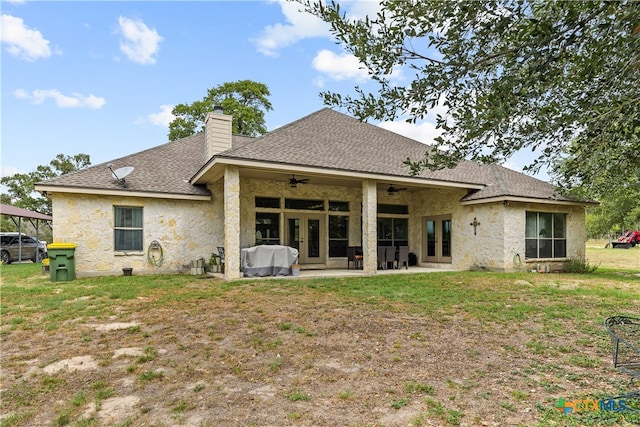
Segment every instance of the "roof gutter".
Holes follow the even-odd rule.
[[[88,194],[92,195],[113,196],[120,197],[125,196],[129,197],[154,198],[181,200],[210,201],[212,196],[208,195],[193,195],[174,193],[145,192],[141,191],[126,191],[90,188],[78,187],[63,187],[47,185],[36,185],[35,190],[41,192],[45,196],[50,193]]]
[[[541,199],[529,197],[505,196],[494,197],[472,200],[461,200],[460,205],[476,205],[492,203],[502,203],[506,204],[510,202],[532,203],[543,204],[563,205],[570,206],[597,206],[601,204],[596,201],[575,201],[551,199]]]

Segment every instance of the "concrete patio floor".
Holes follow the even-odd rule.
[[[301,269],[298,276],[277,276],[255,277],[242,277],[238,280],[273,279],[298,279],[330,277],[362,277],[366,276],[361,269]],[[412,266],[407,269],[406,268],[398,269],[377,270],[376,275],[387,275],[410,274],[432,273],[439,272],[462,271],[456,269],[444,267],[438,268],[432,268],[417,266]],[[224,274],[220,273],[206,273],[210,276],[225,279]]]

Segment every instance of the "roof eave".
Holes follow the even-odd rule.
[[[391,179],[397,182],[403,182],[409,184],[437,186],[439,187],[462,188],[472,190],[482,190],[486,185],[453,181],[436,180],[425,178],[390,175],[368,172],[364,172],[339,169],[329,169],[325,167],[314,166],[310,166],[288,163],[278,163],[230,157],[216,156],[209,161],[190,181],[193,184],[205,184],[218,179],[224,175],[223,166],[229,165],[252,168],[261,168],[286,172],[321,174],[330,174],[365,180],[387,181]]]
[[[460,205],[473,205],[493,203],[500,202],[500,203],[509,202],[533,203],[544,204],[562,205],[573,206],[597,206],[601,203],[594,201],[587,200],[585,201],[578,201],[551,199],[544,199],[531,197],[511,196],[495,196],[497,197],[492,197],[470,200],[461,200]]]
[[[52,193],[86,194],[91,195],[114,196],[122,197],[123,196],[131,197],[150,198],[172,199],[177,200],[186,200],[207,201],[211,200],[211,195],[202,195],[178,193],[168,193],[145,191],[116,190],[108,189],[100,189],[84,187],[54,186],[50,185],[36,185],[35,189],[43,194]]]

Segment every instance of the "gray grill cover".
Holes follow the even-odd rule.
[[[284,276],[288,276],[292,274],[291,265],[297,262],[298,256],[298,250],[292,247],[277,245],[260,245],[249,248],[241,249],[241,265],[245,277]]]

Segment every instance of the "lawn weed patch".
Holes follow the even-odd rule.
[[[626,390],[629,379],[612,368],[610,341],[601,324],[606,315],[640,313],[640,279],[630,274],[614,274],[603,267],[590,274],[557,274],[458,272],[344,278],[244,280],[228,282],[185,275],[88,278],[54,284],[34,269],[34,277],[4,274],[12,265],[2,267],[3,411],[3,426],[51,425],[59,421],[75,426],[97,425],[117,403],[130,398],[137,403],[113,419],[110,425],[177,425],[192,422],[213,425],[276,425],[295,421],[319,426],[346,425],[456,425],[460,424],[515,425],[634,425],[629,415],[565,416],[554,407],[560,397],[570,400],[593,394],[606,396]],[[90,370],[68,369],[45,375],[44,368],[80,356],[95,363]],[[97,409],[88,416],[87,409],[94,404]]]

